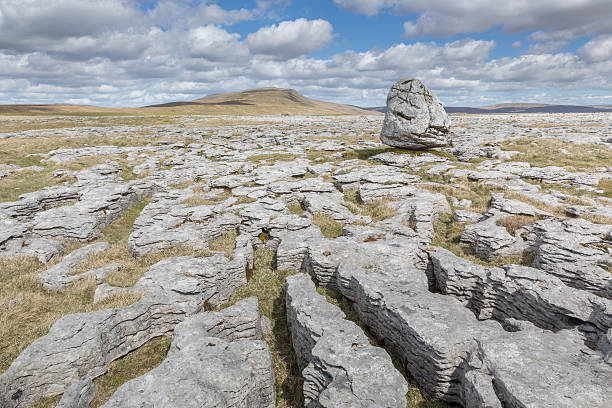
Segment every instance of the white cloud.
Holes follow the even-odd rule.
[[[373,15],[378,13],[385,5],[389,3],[387,0],[334,0],[334,3],[344,9],[355,13],[359,13],[367,15]]]
[[[547,54],[558,50],[568,44],[568,41],[564,40],[552,40],[550,41],[540,42],[532,44],[528,47],[527,52],[529,54]]]
[[[40,41],[46,44],[72,37],[76,37],[99,34],[119,29],[135,22],[139,17],[138,12],[121,0],[3,0],[0,4],[0,48],[20,50],[34,50]]]
[[[226,30],[214,25],[208,25],[190,30],[188,34],[190,49],[190,55],[194,57],[199,57],[207,59],[211,61],[237,61],[245,58],[249,53],[248,48],[244,43],[240,42],[240,35],[235,33],[230,34]]]
[[[608,61],[612,60],[612,36],[601,36],[595,38],[591,40],[585,44],[578,50],[578,54],[583,58],[591,62],[597,62]]]
[[[454,0],[334,0],[335,4],[346,10],[367,15],[373,15],[385,10],[391,10],[398,14],[418,14],[416,21],[407,21],[404,25],[405,35],[409,37],[430,36],[437,36],[441,37],[454,34],[484,31],[499,25],[506,32],[518,32],[526,30],[539,30],[545,38],[533,39],[540,42],[558,39],[559,35],[572,38],[593,34],[610,33],[612,29],[609,21],[612,14],[612,2],[608,0],[515,0],[507,2],[494,2],[487,0],[458,1]]]
[[[251,51],[255,54],[260,54],[277,57],[291,58],[311,53],[322,48],[332,40],[334,35],[332,26],[328,21],[320,19],[314,20],[308,20],[301,18],[293,21],[284,21],[280,23],[260,28],[257,32],[248,35],[246,41]]]
[[[60,0],[34,1],[0,0],[0,93],[3,103],[54,103],[70,101],[86,101],[104,106],[135,106],[198,98],[206,94],[264,86],[293,87],[311,97],[361,105],[383,104],[389,86],[400,77],[419,77],[435,90],[446,104],[487,104],[502,100],[543,98],[550,102],[561,94],[568,101],[578,101],[581,94],[590,103],[604,103],[612,92],[612,35],[604,33],[591,39],[575,53],[556,51],[579,33],[605,31],[599,17],[587,24],[582,16],[577,16],[575,27],[564,16],[570,12],[551,8],[551,14],[561,19],[554,24],[543,18],[543,24],[525,41],[526,55],[490,59],[496,42],[467,38],[457,41],[426,42],[414,40],[356,52],[349,49],[326,58],[314,58],[307,55],[326,46],[334,39],[333,27],[328,21],[299,19],[265,26],[242,38],[230,24],[240,21],[268,18],[279,10],[281,0],[261,0],[254,9],[226,10],[210,2],[160,1],[149,11],[137,10],[135,0]],[[518,0],[511,6],[501,5],[493,11],[480,0],[472,2],[444,2],[440,0],[378,1],[336,0],[339,5],[363,13],[375,13],[387,7],[398,13],[415,11],[432,17],[432,31],[444,24],[456,31],[502,22],[506,31],[529,25],[542,14],[539,4],[529,6],[524,0]],[[84,21],[91,22],[91,27],[68,26],[74,14],[63,15],[56,10],[78,3]],[[567,11],[587,3],[583,0],[567,0]],[[592,16],[592,6],[601,2],[593,1],[585,13]],[[528,10],[535,15],[518,21]],[[416,33],[421,29],[417,21],[412,23]],[[91,21],[96,12],[101,14],[100,20]],[[553,0],[541,0],[550,7]],[[471,11],[475,4],[483,10]],[[545,95],[542,90],[556,90]],[[586,90],[593,90],[591,97]]]

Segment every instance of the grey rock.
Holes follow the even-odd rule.
[[[102,407],[108,408],[119,408],[137,406],[166,407],[219,407],[270,408],[275,406],[274,374],[271,357],[267,344],[262,341],[257,299],[249,298],[219,312],[201,312],[186,319],[175,327],[172,343],[165,360],[157,367],[146,374],[123,384]]]
[[[585,340],[591,347],[595,347],[612,326],[612,301],[581,290],[576,290],[565,285],[557,278],[537,269],[515,265],[507,265],[502,268],[481,266],[459,257],[444,248],[434,247],[428,253],[432,262],[437,285],[443,294],[452,295],[460,300],[482,320],[493,318],[500,321],[510,318],[529,321],[539,327],[553,331],[576,328],[584,334]]]
[[[563,221],[547,220],[539,221],[533,225],[527,237],[530,246],[536,251],[536,255],[533,266],[543,270],[558,277],[569,286],[586,290],[612,300],[612,274],[606,269],[612,267],[612,253],[606,249],[612,245],[612,225],[595,224],[583,219],[568,219]]]
[[[482,218],[482,214],[470,211],[464,210],[456,210],[453,214],[453,221],[460,223],[476,223]]]
[[[230,260],[219,254],[206,258],[182,257],[165,259],[152,266],[129,292],[144,295],[138,302],[120,309],[106,309],[94,312],[73,314],[62,317],[52,326],[48,334],[36,340],[19,355],[5,372],[0,375],[0,406],[11,408],[25,406],[41,397],[60,394],[72,383],[81,379],[94,378],[106,372],[110,363],[137,348],[152,338],[169,332],[186,317],[199,311],[207,305],[216,306],[228,300],[236,288],[246,283],[246,267],[252,267],[252,248],[247,245],[236,249],[234,259]]]
[[[489,210],[489,218],[485,218],[474,224],[467,225],[461,235],[460,240],[461,242],[469,245],[474,251],[476,255],[485,260],[492,260],[499,257],[521,253],[529,248],[526,243],[520,236],[521,231],[519,229],[514,236],[510,235],[506,228],[497,224],[497,221],[505,215],[501,213]]]
[[[401,79],[392,86],[387,97],[387,109],[380,137],[382,142],[391,146],[412,149],[443,146],[448,145],[451,134],[450,129],[450,121],[441,103],[435,95],[419,79]]]
[[[201,250],[208,250],[208,243],[228,231],[237,228],[241,221],[240,217],[228,212],[223,212],[215,207],[206,205],[193,207],[187,207],[182,201],[194,194],[190,191],[174,190],[173,191],[156,193],[152,198],[152,202],[147,205],[135,221],[133,230],[128,240],[128,248],[133,256],[139,257],[151,252],[157,252],[165,248],[176,246],[185,246]]]
[[[64,393],[59,403],[55,408],[88,408],[96,393],[96,389],[95,385],[91,379],[78,381],[69,386]]]
[[[97,276],[101,279],[111,271],[103,270],[85,272],[80,274],[73,274],[73,270],[79,265],[87,260],[94,255],[107,250],[111,246],[105,242],[99,242],[93,244],[87,245],[74,251],[64,258],[61,262],[46,270],[40,273],[39,277],[42,282],[44,287],[49,289],[58,290],[63,289],[73,282],[83,278],[91,274]]]
[[[273,324],[271,320],[267,317],[262,315],[260,319],[262,335],[265,336],[271,336],[273,333]]]
[[[313,282],[306,274],[299,274],[286,278],[284,285],[286,296],[287,317],[288,325],[292,334],[292,341],[304,379],[304,398],[306,407],[337,407],[338,404],[356,407],[405,407],[405,395],[408,388],[405,379],[394,367],[390,357],[384,350],[371,346],[366,336],[356,324],[344,319],[344,314],[339,308],[328,303],[323,296],[317,293]]]
[[[547,406],[605,406],[610,393],[605,385],[612,377],[612,368],[603,361],[601,353],[585,348],[583,337],[571,331],[561,330],[557,334],[534,327],[512,333],[505,331],[499,323],[492,320],[478,321],[474,314],[453,297],[430,292],[425,272],[414,268],[413,263],[405,259],[403,252],[385,240],[356,244],[347,243],[344,237],[314,245],[309,249],[306,268],[319,284],[333,288],[352,301],[360,319],[376,337],[384,339],[385,347],[399,358],[411,374],[431,396],[465,406],[480,406],[483,400],[492,407],[511,401],[514,406],[539,406],[543,400]]]
[[[33,234],[39,236],[60,239],[69,239],[81,241],[89,241],[99,236],[102,229],[116,219],[131,205],[143,199],[152,189],[151,185],[134,182],[128,184],[109,183],[89,190],[81,195],[79,202],[71,206],[53,208],[37,213],[34,218]]]

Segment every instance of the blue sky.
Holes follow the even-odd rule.
[[[137,106],[179,100],[195,99],[208,94],[266,86],[291,87],[313,98],[365,106],[383,106],[388,88],[401,77],[418,77],[428,84],[447,106],[477,106],[507,102],[529,102],[591,105],[612,103],[612,0],[517,0],[501,3],[484,0],[334,0],[323,1],[271,0],[238,1],[128,0],[0,0],[0,103],[81,103],[108,106]]]

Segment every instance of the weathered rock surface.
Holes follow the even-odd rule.
[[[429,292],[425,272],[414,267],[396,246],[382,240],[351,245],[340,238],[309,247],[306,268],[320,284],[334,288],[352,301],[361,319],[376,336],[384,340],[385,347],[401,359],[410,373],[428,393],[438,398],[468,406],[529,406],[546,400],[547,406],[605,406],[610,393],[605,384],[612,379],[612,368],[603,361],[603,354],[585,348],[582,336],[565,330],[554,333],[527,325],[521,331],[509,332],[494,320],[478,321],[474,314],[453,297]],[[543,378],[555,378],[550,381],[542,381]]]
[[[473,224],[467,225],[461,235],[460,241],[470,246],[476,255],[485,260],[490,260],[504,256],[522,253],[528,248],[527,243],[520,237],[521,231],[517,231],[514,236],[509,233],[505,227],[497,224],[499,219],[504,217],[503,213],[496,212],[494,213],[488,212],[489,217],[481,220]]]
[[[563,329],[577,329],[582,332],[589,346],[596,347],[612,326],[612,301],[585,291],[573,289],[563,284],[561,280],[538,269],[515,265],[507,265],[502,268],[481,266],[453,254],[449,251],[438,247],[434,247],[428,252],[432,262],[437,285],[443,294],[451,295],[459,299],[481,320],[493,318],[503,323],[507,319],[527,320],[539,327],[556,332]]]
[[[387,97],[387,110],[380,136],[382,142],[388,145],[401,148],[416,149],[444,146],[448,145],[451,134],[450,129],[450,120],[438,98],[419,79],[401,79],[392,86]]]
[[[612,225],[595,224],[583,219],[568,219],[563,221],[545,220],[539,221],[533,225],[527,238],[531,246],[536,249],[536,256],[533,266],[556,276],[570,286],[586,290],[608,298],[612,300],[612,274],[608,271],[612,266],[612,252],[608,249],[612,247]]]
[[[39,276],[45,288],[56,290],[63,289],[71,283],[75,281],[83,278],[90,274],[98,277],[108,273],[111,271],[102,270],[85,272],[78,274],[73,274],[74,269],[80,264],[86,261],[95,254],[105,251],[111,246],[105,242],[99,242],[93,244],[87,245],[74,251],[65,257],[62,261],[50,268],[42,272]]]
[[[340,405],[355,407],[406,407],[405,397],[408,387],[403,377],[394,367],[390,357],[383,349],[371,346],[366,336],[356,324],[345,319],[345,315],[339,308],[328,303],[323,296],[317,293],[314,284],[308,275],[300,274],[288,277],[283,285],[286,294],[287,322],[292,335],[293,345],[304,380],[304,398],[306,407],[336,407]]]
[[[91,401],[95,398],[96,389],[95,385],[91,379],[85,379],[87,380],[78,381],[69,386],[64,393],[59,403],[55,408],[89,408]]]
[[[612,147],[610,114],[550,115],[458,115],[451,147],[424,152],[391,151],[376,140],[383,121],[382,117],[349,117],[275,116],[242,118],[176,117],[180,124],[112,125],[117,118],[106,118],[96,126],[87,126],[91,118],[73,118],[75,128],[30,130],[0,135],[0,139],[37,137],[92,138],[92,146],[60,149],[39,156],[53,166],[80,158],[105,163],[77,171],[37,166],[23,167],[0,164],[0,177],[20,177],[20,172],[53,172],[55,186],[21,195],[18,201],[0,203],[0,256],[36,256],[42,263],[57,260],[75,240],[88,243],[132,204],[153,193],[152,201],[136,219],[127,247],[136,257],[178,246],[213,254],[207,258],[173,257],[155,264],[132,288],[114,287],[103,281],[109,272],[124,273],[115,262],[73,277],[74,268],[64,262],[42,274],[60,288],[80,276],[93,275],[98,283],[93,302],[141,299],[129,307],[65,316],[42,338],[31,344],[0,377],[0,407],[27,406],[39,398],[64,392],[63,406],[88,405],[91,378],[106,371],[109,363],[157,335],[176,330],[173,351],[159,369],[133,381],[115,396],[119,405],[187,406],[200,403],[213,406],[235,390],[235,406],[251,406],[270,400],[261,379],[270,382],[269,357],[256,338],[252,305],[233,314],[200,313],[225,302],[253,272],[253,246],[276,252],[273,268],[307,271],[320,285],[332,287],[352,303],[363,325],[430,395],[464,406],[511,407],[601,407],[609,405],[612,352],[610,317],[612,250],[612,199],[607,198],[612,167],[602,161]],[[310,355],[303,365],[309,405],[328,406],[350,401],[351,407],[376,403],[354,399],[390,387],[377,374],[348,376],[379,365],[363,366],[361,351],[373,349],[336,310],[310,289],[290,302],[296,312],[294,338],[300,355]],[[415,132],[407,140],[416,149],[449,142],[449,127],[434,125],[424,90],[401,101],[412,119],[395,114],[397,125]],[[441,250],[427,252],[431,242],[455,249],[459,231],[464,231],[463,242],[491,264],[501,265],[500,256],[512,255],[531,266],[479,266]],[[18,295],[0,298],[0,320],[20,315],[25,299]],[[324,214],[344,225],[339,239],[324,239],[323,234],[338,233],[314,224],[315,214]],[[540,138],[556,138],[564,148],[540,156]],[[562,164],[574,162],[572,148],[578,156],[574,166],[562,167],[549,159],[563,153]],[[232,233],[237,232],[232,260],[223,255],[231,251]],[[381,383],[363,391],[361,379]],[[266,324],[268,335],[274,337],[277,324]],[[51,124],[67,119],[27,119]],[[453,211],[454,215],[437,223],[439,215]],[[138,146],[125,146],[136,134]],[[462,164],[461,160],[480,157],[485,159]],[[402,387],[379,396],[389,398]],[[578,147],[566,142],[591,144]]]
[[[143,406],[162,407],[217,407],[270,408],[275,406],[274,374],[271,357],[267,344],[262,340],[257,298],[251,297],[219,312],[201,312],[186,319],[174,329],[173,340],[165,360],[160,365],[144,375],[123,384],[102,407],[108,408],[117,408]]]
[[[236,288],[246,283],[246,270],[252,260],[252,247],[246,246],[236,250],[234,260],[229,260],[220,254],[207,258],[182,257],[165,259],[151,267],[130,291],[143,294],[142,300],[121,309],[108,309],[87,313],[80,313],[64,316],[53,325],[48,334],[38,339],[23,352],[0,377],[0,405],[8,407],[24,407],[41,397],[60,394],[73,382],[88,378],[94,378],[106,372],[110,363],[142,345],[154,337],[168,333],[187,316],[200,311],[206,305],[215,306],[227,301]]]

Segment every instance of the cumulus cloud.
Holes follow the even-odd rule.
[[[0,49],[19,50],[33,50],[40,47],[42,40],[43,46],[53,42],[75,37],[95,35],[123,28],[133,23],[140,17],[136,10],[123,1],[115,0],[3,0],[0,4]]]
[[[534,39],[537,41],[550,41],[559,35],[574,38],[591,33],[603,33],[612,31],[609,22],[609,17],[612,13],[612,3],[608,0],[514,0],[510,2],[493,2],[486,0],[457,1],[453,0],[334,0],[335,4],[346,10],[367,15],[373,15],[388,9],[398,14],[418,14],[416,21],[407,21],[404,25],[405,35],[409,37],[430,36],[443,36],[487,30],[500,25],[505,32],[517,32],[525,30],[540,30],[545,38]]]
[[[585,44],[578,50],[578,54],[583,58],[591,62],[597,62],[608,61],[612,60],[612,36],[601,36],[593,39],[589,41]]]
[[[246,41],[251,51],[255,54],[260,54],[277,57],[290,58],[308,54],[322,48],[332,40],[334,35],[332,26],[328,21],[320,19],[314,20],[309,20],[302,18],[292,21],[284,21],[280,23],[269,26],[263,27],[254,33],[248,35]]]
[[[567,1],[566,9],[550,11],[561,19],[553,24],[547,20],[518,47],[526,47],[525,55],[502,58],[492,57],[496,42],[467,38],[457,41],[426,42],[412,39],[359,52],[348,50],[323,58],[312,58],[312,53],[330,44],[336,35],[329,21],[300,19],[280,22],[239,35],[231,24],[248,20],[269,21],[287,0],[258,0],[254,8],[227,10],[208,1],[199,2],[162,0],[150,3],[146,10],[137,7],[137,0],[0,0],[0,99],[5,103],[35,103],[84,102],[107,106],[139,106],[178,100],[191,100],[211,93],[265,86],[293,87],[311,97],[353,104],[376,105],[383,103],[389,86],[399,77],[419,77],[432,87],[446,104],[482,104],[503,100],[511,91],[515,100],[534,98],[553,98],[554,92],[542,97],[542,89],[555,89],[569,96],[578,89],[595,89],[593,96],[580,92],[590,102],[603,102],[612,91],[612,36],[590,10],[599,2],[593,0],[585,13],[592,21],[577,15],[574,26],[564,17],[586,0]],[[418,13],[432,17],[432,34],[446,24],[450,31],[473,30],[499,21],[507,31],[534,26],[533,20],[542,15],[539,4],[518,0],[510,5],[498,5],[496,10],[479,0],[470,3],[435,0],[335,0],[339,6],[359,13],[372,14],[386,9],[398,13]],[[581,33],[594,34],[576,53],[559,51],[561,47]],[[417,34],[424,29],[416,19],[408,29]],[[542,0],[550,9],[553,0]],[[528,10],[535,11],[535,17],[526,15]],[[66,9],[74,5],[76,14]]]
[[[240,41],[240,35],[236,33],[230,33],[220,27],[213,25],[209,25],[196,28],[189,31],[188,35],[190,47],[190,55],[194,57],[201,57],[213,61],[237,61],[243,59],[249,54],[248,47]]]
[[[517,32],[525,30],[540,30],[544,28],[548,31],[553,32],[565,30],[566,32],[573,31],[577,34],[581,31],[605,29],[609,24],[608,20],[612,12],[612,2],[605,0],[542,0],[538,1],[524,0],[519,0],[503,3],[493,3],[487,0],[475,0],[468,2],[460,2],[445,0],[418,0],[404,1],[400,0],[395,2],[399,8],[408,13],[420,13],[416,22],[408,21],[404,26],[406,36],[420,36],[425,35],[444,36],[453,34],[487,30],[494,26],[501,25],[503,30],[507,32]]]
[[[389,3],[388,0],[334,0],[334,3],[344,9],[355,13],[359,13],[367,15],[373,15],[378,13],[383,7]]]

